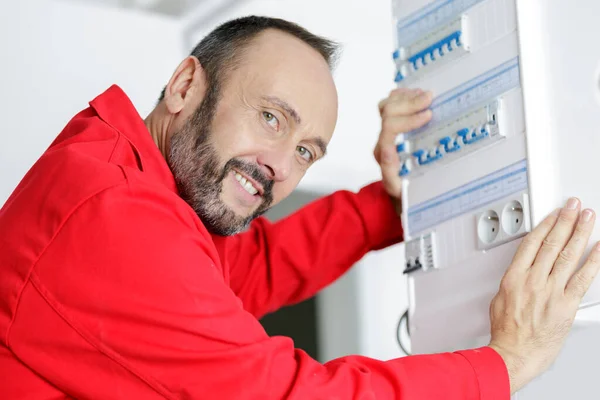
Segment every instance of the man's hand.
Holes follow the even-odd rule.
[[[379,103],[379,109],[382,120],[382,128],[379,139],[374,151],[375,159],[380,165],[382,171],[383,183],[389,195],[399,204],[401,192],[400,164],[399,157],[396,151],[395,140],[397,134],[407,132],[418,128],[426,124],[431,118],[431,111],[427,109],[431,105],[432,97],[431,92],[425,92],[419,89],[414,90],[402,88],[392,91],[388,97]]]
[[[516,392],[535,377],[545,371],[556,358],[573,323],[578,306],[600,268],[600,245],[596,245],[583,266],[578,270],[578,265],[587,245],[595,220],[595,215],[590,209],[580,213],[580,202],[576,199],[571,199],[564,208],[548,217],[523,240],[501,283],[499,292],[491,303],[490,311],[492,336],[490,346],[502,356],[508,368],[512,393]]]

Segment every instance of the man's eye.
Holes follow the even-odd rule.
[[[313,161],[314,157],[310,151],[304,147],[298,145],[297,150],[300,156],[306,160],[306,161],[311,162]]]
[[[262,112],[263,117],[267,123],[277,130],[279,129],[279,120],[271,113],[264,111],[266,112]]]

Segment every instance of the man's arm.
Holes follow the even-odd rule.
[[[174,204],[173,198],[142,188],[123,185],[99,194],[79,207],[65,223],[39,260],[21,296],[18,310],[8,337],[8,345],[18,358],[38,374],[69,395],[80,398],[257,399],[437,399],[507,399],[509,387],[507,373],[502,359],[494,350],[487,348],[459,353],[414,357],[383,362],[361,357],[344,357],[322,365],[294,348],[291,339],[267,336],[257,320],[247,311],[225,282],[209,238],[196,229],[188,206]]]
[[[296,303],[310,297],[343,274],[369,251],[382,248],[402,241],[402,229],[399,217],[380,181],[365,187],[358,193],[341,191],[313,202],[290,216],[274,224],[263,218],[254,221],[249,231],[224,240],[223,252],[231,267],[231,287],[243,302],[246,309],[258,318],[285,305]]]

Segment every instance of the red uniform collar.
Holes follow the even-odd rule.
[[[143,172],[150,175],[153,180],[157,180],[173,191],[177,192],[175,181],[172,173],[165,159],[152,138],[142,118],[137,111],[130,99],[118,85],[113,85],[103,93],[98,96],[89,103],[101,119],[123,135],[131,144],[138,154],[140,167]]]

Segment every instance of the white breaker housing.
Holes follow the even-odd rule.
[[[449,23],[436,27],[422,36],[409,43],[402,44],[398,41],[399,45],[393,56],[397,69],[396,82],[401,86],[408,86],[423,76],[432,73],[444,65],[460,58],[466,54],[475,52],[511,32],[516,30],[515,0],[493,0],[479,4],[452,19]],[[398,30],[399,39],[405,36],[405,29],[399,25]]]
[[[428,125],[424,129],[409,135],[398,135],[396,147],[401,161],[400,177],[414,177],[427,172],[428,170],[442,166],[492,144],[505,137],[523,132],[522,94],[520,89],[514,89],[482,105],[478,105],[458,117]],[[508,122],[506,115],[512,116]]]

